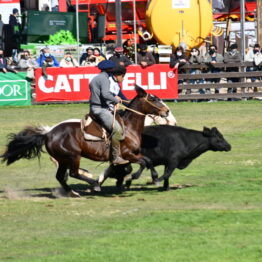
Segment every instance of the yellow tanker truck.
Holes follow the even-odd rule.
[[[146,20],[147,28],[153,37],[161,44],[176,47],[180,45],[184,46],[188,49],[200,45],[208,35],[210,35],[213,26],[212,5],[209,0],[151,0],[148,4],[146,12]]]

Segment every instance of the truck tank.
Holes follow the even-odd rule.
[[[146,12],[146,20],[147,28],[153,36],[160,44],[169,45],[176,47],[180,45],[184,46],[189,49],[200,45],[207,36],[211,33],[213,25],[212,6],[209,0],[151,0],[148,4]]]

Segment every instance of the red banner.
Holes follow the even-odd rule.
[[[89,87],[89,82],[101,71],[96,67],[78,67],[76,68],[47,68],[47,80],[42,75],[42,69],[40,68],[35,71],[36,81],[36,102],[55,101],[88,101],[90,96]],[[178,97],[177,73],[167,65],[157,64],[144,69],[137,65],[132,65],[128,67],[122,86],[122,90],[124,94],[128,99],[132,99],[136,94],[134,90],[135,84],[139,85],[150,93],[155,95],[163,99],[174,99]]]
[[[0,0],[0,4],[9,4],[20,3],[20,0]]]
[[[115,3],[115,0],[78,0],[79,5],[84,4],[100,4],[111,3]],[[121,2],[133,2],[133,0],[121,0]],[[72,0],[71,3],[72,5],[76,5],[76,0]],[[136,2],[145,2],[148,0],[136,0]]]

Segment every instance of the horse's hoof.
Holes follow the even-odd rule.
[[[101,192],[101,187],[98,185],[97,185],[93,187],[93,191],[96,192]]]
[[[68,192],[68,197],[71,197],[76,198],[80,197],[80,194],[74,191],[75,190],[70,190],[72,191]]]
[[[160,181],[156,180],[154,182],[155,186],[160,187],[161,185]]]

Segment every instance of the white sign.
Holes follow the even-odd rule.
[[[0,13],[2,16],[2,20],[4,24],[9,24],[9,18],[10,14],[12,14],[13,9],[16,8],[19,10],[19,15],[21,14],[20,11],[20,4],[18,3],[13,3],[9,4],[3,3],[5,4],[0,4]],[[19,17],[18,19],[21,24],[21,21]]]
[[[190,8],[190,0],[172,0],[172,9],[177,9]]]

